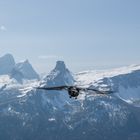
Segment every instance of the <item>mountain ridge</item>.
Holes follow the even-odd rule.
[[[16,80],[18,81],[16,82],[23,83],[21,82],[25,79],[30,80],[35,79],[39,79],[39,76],[32,66],[28,60],[27,60],[20,62],[16,63],[12,54],[7,53],[7,54],[4,55],[0,57],[0,67],[1,67],[0,71],[0,75],[9,75],[10,77],[15,79]]]
[[[3,140],[7,139],[10,140],[32,140],[30,139],[39,140],[43,140],[47,138],[49,140],[65,140],[63,139],[72,140],[94,140],[106,140],[110,139],[115,140],[121,139],[120,140],[126,139],[131,140],[138,140],[140,136],[140,125],[139,114],[140,116],[139,107],[139,102],[135,103],[135,99],[140,99],[139,92],[140,89],[135,90],[136,87],[140,87],[140,70],[139,66],[131,66],[123,68],[120,68],[111,72],[105,72],[93,71],[83,72],[76,74],[71,73],[63,61],[59,61],[54,68],[44,79],[38,80],[26,80],[23,84],[8,82],[6,81],[12,80],[7,77],[9,76],[0,75],[0,124],[1,122],[0,129],[0,138]],[[78,96],[77,100],[69,98],[67,91],[49,91],[39,90],[35,87],[44,86],[57,86],[62,84],[69,85],[75,85],[85,87],[95,88],[104,90],[106,88],[111,88],[112,90],[116,90],[118,91],[114,94],[102,96],[102,95],[93,94],[93,92],[84,92]],[[130,92],[130,89],[137,93],[134,97],[134,92]],[[119,89],[121,85],[124,89]],[[130,96],[125,97],[124,94]],[[134,98],[135,96],[138,98]],[[4,84],[9,83],[6,85]]]

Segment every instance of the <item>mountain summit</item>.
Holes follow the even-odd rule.
[[[47,87],[56,86],[69,85],[73,85],[74,83],[74,78],[72,74],[67,68],[64,62],[62,61],[57,61],[56,64],[55,68],[45,77],[41,83],[40,87],[41,86],[49,86]],[[57,108],[57,107],[61,108],[67,103],[71,101],[66,91],[47,91],[47,92],[45,91],[43,95],[42,93],[42,102],[46,104],[48,104],[48,103]]]
[[[49,75],[44,78],[44,80],[47,84],[49,86],[53,86],[68,85],[73,85],[74,83],[74,79],[71,72],[67,69],[65,64],[64,61],[57,61],[56,64],[55,68],[49,73]]]
[[[64,61],[57,61],[56,64],[55,69],[62,71],[63,71],[67,69],[65,64]]]
[[[0,75],[7,74],[9,74],[11,72],[15,65],[15,61],[12,55],[10,54],[5,54],[4,56],[0,57]]]
[[[14,70],[15,68],[17,72],[18,71],[22,74],[24,78],[29,80],[34,79],[39,79],[39,75],[37,73],[33,68],[29,61],[28,60],[24,60],[26,61],[20,62],[16,64]]]

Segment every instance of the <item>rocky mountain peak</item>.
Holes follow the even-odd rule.
[[[6,54],[5,55],[0,57],[0,75],[7,74],[9,74],[12,70],[15,65],[15,61],[12,55],[8,53]]]

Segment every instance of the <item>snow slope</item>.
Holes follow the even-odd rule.
[[[88,87],[95,88],[102,90],[109,89],[114,91],[116,96],[128,103],[130,103],[136,106],[140,106],[139,102],[140,100],[140,65],[133,65],[125,67],[124,67],[111,70],[107,71],[87,71],[76,74],[76,84],[79,85],[84,85]]]
[[[46,139],[51,140],[65,139],[70,140],[94,140],[106,140],[110,139],[114,140],[123,139],[139,139],[140,135],[140,125],[139,116],[140,114],[139,109],[134,106],[139,106],[139,102],[140,96],[139,97],[140,85],[140,66],[136,65],[121,68],[107,71],[89,71],[81,72],[75,75],[70,72],[63,61],[58,61],[55,67],[44,79],[40,80],[34,79],[35,80],[29,79],[31,80],[24,79],[22,83],[18,82],[15,78],[12,78],[8,75],[1,75],[0,78],[0,129],[2,133],[0,133],[0,138],[11,140],[23,140],[27,139],[42,140]],[[36,89],[36,87],[41,86],[75,85],[74,84],[85,87],[95,88],[105,90],[103,89],[109,88],[115,91],[113,94],[106,96],[97,95],[92,92],[84,92],[79,96],[77,100],[69,98],[67,92],[55,91],[50,92]]]

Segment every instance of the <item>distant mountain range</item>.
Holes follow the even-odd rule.
[[[54,69],[42,79],[39,78],[39,74],[37,74],[28,60],[16,64],[12,55],[8,54],[0,58],[0,134],[0,140],[66,140],[110,140],[139,140],[140,136],[140,96],[140,65],[134,65],[106,71],[85,71],[74,74],[68,69],[63,61],[57,61]],[[77,100],[73,99],[70,99],[66,91],[48,91],[38,90],[34,87],[43,86],[58,86],[60,85],[77,85],[81,87],[89,87],[103,90],[110,89],[114,91],[114,93],[110,95],[97,95],[92,92],[84,92],[79,96]]]
[[[10,77],[15,79],[16,80],[21,82],[24,79],[28,80],[35,79],[39,79],[39,75],[37,73],[33,68],[29,61],[28,60],[22,61],[24,62],[15,63],[14,57],[10,54],[7,54],[1,57],[0,58],[0,67],[1,67],[0,71],[0,75],[10,75]]]

